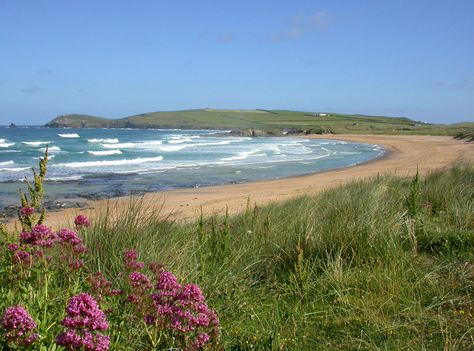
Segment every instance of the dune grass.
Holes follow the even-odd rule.
[[[474,166],[464,166],[434,173],[423,179],[404,179],[382,176],[366,181],[355,182],[326,192],[260,208],[249,205],[246,212],[237,216],[202,218],[191,224],[180,224],[160,219],[159,214],[145,218],[139,202],[132,203],[117,222],[109,223],[105,217],[98,219],[87,244],[98,249],[91,252],[97,269],[106,270],[111,277],[120,272],[118,253],[131,246],[137,249],[145,260],[160,261],[183,279],[196,282],[204,289],[210,305],[218,311],[221,320],[223,349],[359,350],[466,350],[474,345],[473,261],[474,255]]]
[[[256,207],[250,201],[245,212],[237,216],[202,217],[192,223],[178,223],[163,217],[160,213],[148,214],[141,200],[133,200],[123,214],[113,221],[106,215],[93,219],[93,225],[82,238],[89,250],[84,270],[72,276],[63,276],[62,286],[79,288],[87,275],[100,271],[117,286],[121,284],[122,254],[125,249],[135,248],[144,262],[160,262],[177,276],[179,281],[195,282],[203,289],[208,305],[219,313],[221,332],[220,343],[212,349],[235,350],[469,350],[474,346],[474,165],[464,165],[433,173],[423,178],[406,179],[386,176],[355,182],[321,193],[263,207]],[[132,324],[120,330],[120,336],[112,339],[112,350],[148,350],[144,328]],[[49,313],[42,311],[52,330],[58,327],[52,321],[63,313],[59,310]],[[63,297],[49,297],[64,307]],[[36,308],[33,301],[29,309]]]

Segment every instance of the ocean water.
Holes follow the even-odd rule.
[[[46,190],[50,198],[72,199],[83,198],[102,198],[178,188],[245,182],[254,180],[282,178],[349,166],[368,161],[383,155],[384,151],[381,146],[324,139],[312,139],[285,137],[268,137],[253,138],[227,136],[223,131],[203,130],[134,130],[112,129],[52,129],[36,127],[27,127],[12,128],[0,127],[0,208],[18,203],[18,188],[25,188],[24,177],[32,178],[31,167],[36,167],[48,144],[50,158],[47,175]]]

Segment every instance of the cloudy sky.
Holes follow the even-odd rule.
[[[146,112],[196,108],[283,109],[404,116],[423,121],[447,123],[474,120],[474,0],[328,0],[324,1],[280,0],[222,0],[208,1],[114,0],[106,1],[0,0],[0,123],[42,124],[60,114],[81,113],[113,118]]]

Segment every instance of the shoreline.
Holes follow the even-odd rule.
[[[128,208],[132,199],[141,201],[147,215],[158,213],[160,217],[183,221],[193,220],[199,216],[202,208],[204,215],[223,214],[228,210],[231,215],[244,211],[248,204],[262,206],[272,202],[283,201],[297,196],[314,194],[350,181],[373,177],[379,174],[392,174],[398,176],[411,176],[419,169],[421,174],[457,163],[474,161],[474,144],[441,136],[350,135],[306,135],[305,138],[341,140],[381,145],[384,149],[384,154],[375,159],[352,166],[285,178],[212,186],[200,188],[189,188],[150,193],[139,196],[118,197],[105,200],[94,200],[87,202],[87,208],[72,208],[48,213],[46,223],[56,228],[71,225],[75,215],[81,213],[91,217],[103,214],[108,210],[113,218]],[[11,221],[9,227],[14,226],[15,221]]]

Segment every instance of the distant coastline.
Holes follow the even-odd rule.
[[[356,114],[346,114],[327,112],[308,112],[281,110],[266,110],[260,109],[250,110],[196,109],[179,111],[151,112],[115,119],[79,114],[71,114],[58,116],[44,125],[45,127],[60,128],[120,128],[143,129],[206,129],[231,130],[233,134],[238,135],[263,136],[268,135],[273,136],[303,134],[366,134],[389,135],[444,135],[455,136],[459,134],[468,132],[474,129],[474,122],[451,124],[447,125],[433,124],[417,121],[404,117],[373,116]]]

